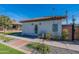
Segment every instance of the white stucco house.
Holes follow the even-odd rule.
[[[62,20],[66,19],[66,17],[64,16],[55,16],[53,17],[46,17],[36,18],[28,20],[21,21],[22,25],[22,35],[37,35],[37,36],[41,33],[51,33],[52,37],[57,36],[61,37],[62,29]]]

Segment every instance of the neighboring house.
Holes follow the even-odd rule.
[[[62,29],[65,30],[65,28],[68,32],[68,39],[72,39],[72,24],[67,24],[69,25],[62,25]],[[76,25],[75,26],[75,39],[79,39],[79,24],[78,24]]]
[[[21,21],[22,25],[22,35],[36,35],[37,36],[42,33],[49,33],[53,36],[52,37],[58,36],[59,37],[61,37],[62,29],[62,20],[63,20],[67,17],[63,16],[55,16],[53,17],[48,17],[36,18],[28,20]]]
[[[5,29],[7,31],[11,30],[12,31],[13,30],[18,31],[22,30],[21,29],[22,24],[18,22],[14,21],[16,20],[11,20],[11,28]],[[3,27],[1,25],[0,27],[0,32],[4,31],[3,30]]]
[[[12,29],[15,30],[21,30],[21,23],[17,22],[14,20],[13,19],[11,23],[12,25]]]

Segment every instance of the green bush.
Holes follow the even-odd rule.
[[[33,43],[26,45],[30,48],[35,48],[39,46],[39,43]]]
[[[62,33],[62,39],[68,39],[68,30],[66,29],[64,29]]]
[[[58,40],[60,38],[58,36],[54,36],[54,40]]]
[[[48,45],[42,44],[40,46],[39,44],[38,50],[39,48],[39,52],[43,53],[46,54],[44,53],[49,53],[50,51],[50,47]]]
[[[46,54],[44,53],[49,53],[50,51],[51,50],[49,45],[42,44],[38,43],[30,43],[32,44],[28,44],[27,47],[32,48],[36,50],[41,53]]]
[[[47,33],[46,35],[46,39],[49,40],[51,39],[51,33]]]

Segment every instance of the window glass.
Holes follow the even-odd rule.
[[[58,30],[58,24],[53,24],[53,28],[52,26],[53,30],[53,32],[57,32]]]

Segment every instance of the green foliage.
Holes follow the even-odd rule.
[[[13,48],[7,46],[3,44],[0,44],[0,54],[24,54],[24,53]]]
[[[7,35],[16,33],[17,32],[7,31],[5,33]],[[1,34],[5,34],[3,33],[5,32],[0,32]]]
[[[58,36],[54,36],[54,40],[57,40],[58,42],[59,37]]]
[[[5,35],[0,35],[0,40],[4,40],[2,41],[7,42],[9,41],[14,39],[13,38],[7,37],[3,36]]]
[[[0,18],[0,27],[1,25],[3,29],[6,28],[7,29],[11,27],[11,19],[7,16],[1,15]]]
[[[50,40],[51,36],[51,33],[47,33],[46,35],[46,39],[49,40]]]
[[[26,45],[30,48],[35,48],[39,46],[39,43],[33,43]]]
[[[68,30],[66,29],[64,29],[62,33],[62,39],[67,39],[68,37]]]
[[[4,42],[7,42],[14,39],[7,37],[6,37],[5,36]]]
[[[36,50],[41,53],[46,54],[44,53],[49,53],[50,51],[51,50],[49,45],[42,44],[38,43],[30,43],[32,44],[28,44],[27,47],[32,48]]]
[[[39,52],[43,53],[47,53],[50,52],[50,47],[48,45],[42,44],[41,45],[40,44],[38,48]]]

